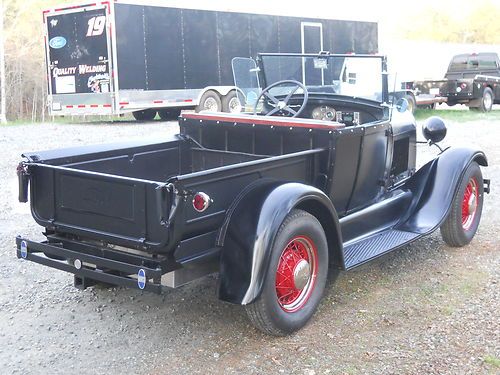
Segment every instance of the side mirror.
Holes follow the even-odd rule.
[[[401,99],[398,99],[395,105],[398,112],[402,113],[407,111],[409,106],[409,104],[408,100],[404,98],[399,98]]]
[[[429,141],[433,144],[437,143],[443,140],[447,134],[447,130],[446,126],[444,122],[441,118],[437,116],[433,116],[426,120],[422,127],[422,131],[425,139]]]

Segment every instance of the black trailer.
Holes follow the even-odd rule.
[[[236,56],[255,57],[258,52],[279,52],[316,53],[322,51],[337,53],[375,53],[378,49],[377,23],[339,20],[256,14],[222,11],[179,8],[122,1],[104,1],[95,3],[48,10],[44,12],[45,36],[48,82],[48,104],[51,115],[116,115],[133,112],[137,119],[152,119],[158,112],[162,118],[174,117],[183,109],[235,112],[240,111],[231,71],[231,60]]]

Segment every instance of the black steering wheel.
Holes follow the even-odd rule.
[[[263,115],[267,116],[271,116],[279,112],[283,114],[287,114],[292,117],[296,117],[305,109],[308,99],[308,92],[306,86],[299,82],[294,80],[283,80],[274,83],[264,89],[259,96],[256,101],[253,108],[253,114],[257,116],[257,108],[261,98],[265,98],[265,104],[274,108]],[[304,95],[303,94],[302,102],[299,109],[295,110],[291,108],[290,101],[293,95],[300,87],[303,91]],[[270,93],[270,90],[276,87],[286,85],[288,86],[290,90],[288,94],[284,99],[280,100]]]

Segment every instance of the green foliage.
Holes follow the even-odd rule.
[[[410,17],[404,17],[404,21],[401,22],[400,27],[405,38],[417,40],[428,40],[444,42],[463,43],[500,44],[500,2],[491,0],[477,0],[473,2],[440,1],[433,5],[416,12]]]
[[[488,355],[487,354],[484,358],[484,362],[494,367],[500,368],[500,359],[494,356]]]

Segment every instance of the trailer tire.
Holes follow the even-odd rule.
[[[484,186],[482,174],[480,167],[476,162],[472,162],[467,169],[461,181],[456,195],[453,200],[450,212],[440,228],[440,231],[443,239],[449,246],[456,247],[461,247],[466,245],[471,242],[478,228],[482,211],[484,195]]]
[[[207,112],[222,112],[222,104],[221,99],[218,93],[212,90],[208,90],[203,94],[197,107],[196,108],[196,112],[206,111]]]
[[[132,113],[133,117],[138,121],[153,121],[156,116],[156,110],[152,109],[146,109],[144,110],[136,111]]]
[[[295,209],[286,217],[277,234],[271,252],[268,269],[266,273],[261,293],[253,303],[245,306],[248,317],[254,326],[265,333],[277,336],[285,336],[305,326],[316,310],[322,297],[327,279],[328,271],[328,251],[327,240],[322,226],[316,218],[307,212]]]
[[[169,108],[167,109],[162,109],[158,111],[158,114],[161,120],[165,121],[169,121],[176,120],[179,116],[181,112],[181,108]]]
[[[240,113],[242,109],[241,103],[235,90],[232,90],[226,95],[222,98],[222,110],[223,112],[232,113]]]

